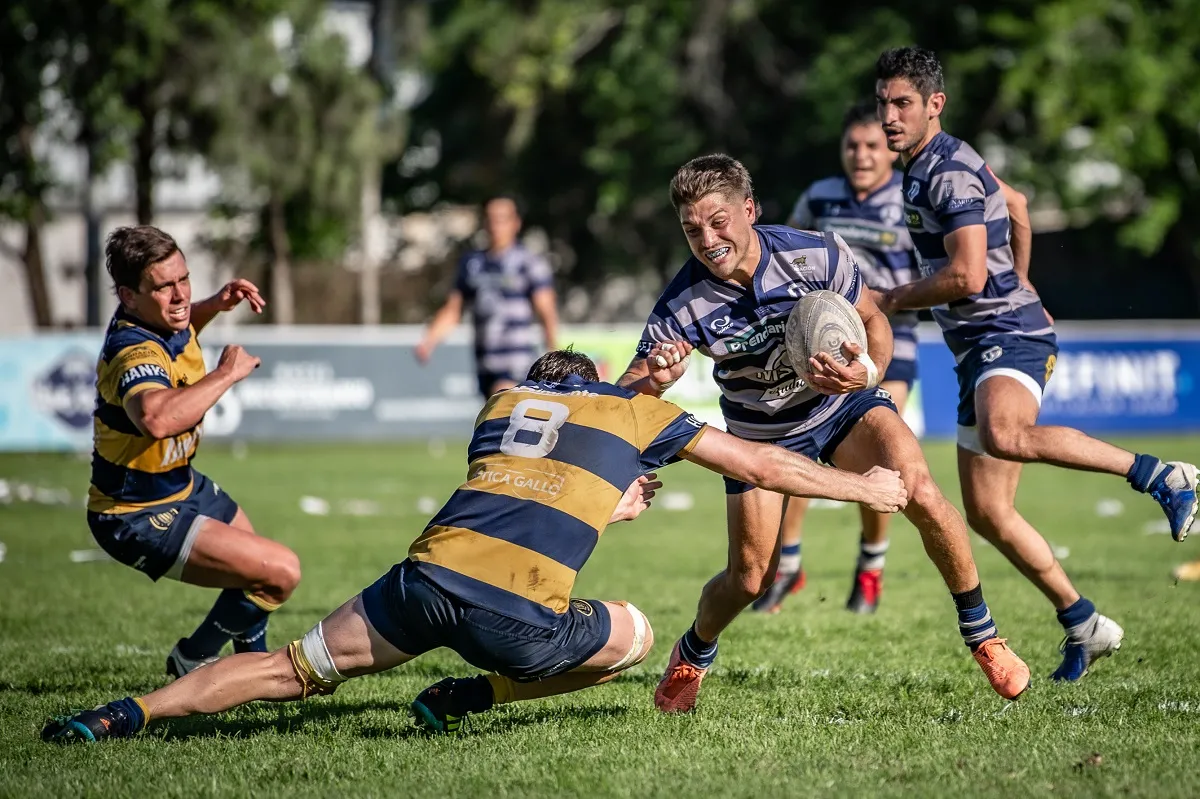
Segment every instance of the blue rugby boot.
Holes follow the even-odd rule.
[[[471,713],[483,712],[491,708],[493,703],[491,686],[485,677],[470,678],[446,678],[422,690],[411,704],[411,710],[419,725],[432,732],[451,734],[458,734],[463,728],[466,717]]]
[[[92,743],[111,738],[129,738],[144,728],[147,716],[141,703],[132,698],[126,698],[96,708],[54,717],[47,722],[41,733],[42,741],[62,744],[71,743]]]
[[[1051,679],[1058,682],[1075,682],[1087,674],[1091,665],[1099,659],[1113,654],[1121,647],[1124,631],[1117,623],[1102,615],[1097,614],[1095,626],[1085,640],[1074,642],[1065,637],[1060,647],[1063,658],[1062,664],[1051,674]]]
[[[1175,541],[1182,542],[1187,536],[1196,518],[1198,506],[1197,489],[1197,467],[1192,464],[1180,462],[1167,462],[1162,473],[1156,476],[1148,492],[1162,507],[1169,521],[1172,535]]]

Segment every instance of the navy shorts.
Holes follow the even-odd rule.
[[[879,389],[856,392],[847,396],[846,400],[828,420],[813,429],[786,438],[760,443],[771,443],[807,457],[827,463],[833,463],[833,454],[856,422],[874,407],[886,407],[896,411],[896,407],[887,391]],[[724,476],[726,494],[740,494],[755,488],[752,484]]]
[[[400,651],[416,656],[439,647],[449,647],[473,666],[519,681],[533,681],[547,678],[581,666],[603,648],[611,635],[611,621],[606,607],[597,600],[572,599],[559,624],[553,629],[541,628],[461,601],[421,574],[413,561],[405,559],[361,593],[365,612],[374,629]]]
[[[486,399],[491,397],[492,393],[492,388],[499,380],[510,381],[515,384],[522,382],[527,378],[524,374],[518,376],[511,371],[485,371],[481,370],[477,372],[477,383],[480,394]]]
[[[202,521],[207,518],[230,524],[238,512],[238,504],[217,485],[199,472],[194,472],[193,488],[189,496],[180,501],[152,506],[142,510],[121,514],[87,512],[88,524],[94,538],[104,551],[116,560],[142,572],[155,581],[165,576],[179,580]]]
[[[1040,405],[1043,391],[1054,369],[1058,351],[1056,335],[1051,334],[1043,336],[1026,336],[1014,335],[989,337],[985,343],[971,349],[960,359],[955,368],[959,387],[959,398],[957,410],[958,438],[959,445],[976,452],[983,452],[978,440],[975,400],[977,388],[981,382],[995,376],[1006,376],[1016,379],[1028,388]]]
[[[893,358],[884,374],[882,382],[902,382],[910,392],[918,374],[917,361],[913,360]]]

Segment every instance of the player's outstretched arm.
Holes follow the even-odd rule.
[[[646,358],[635,358],[618,381],[616,385],[651,396],[659,397],[685,373],[690,361],[692,345],[684,341],[658,342],[650,351]]]
[[[445,303],[439,308],[421,340],[416,347],[415,354],[419,362],[426,363],[439,342],[461,322],[464,300],[462,292],[454,289],[449,295]]]
[[[709,427],[689,452],[682,453],[683,457],[706,468],[765,489],[794,496],[823,498],[860,503],[878,512],[893,513],[903,509],[907,503],[906,490],[898,472],[877,467],[863,475],[820,465],[809,459],[777,446],[746,441]]]
[[[160,388],[142,391],[127,398],[124,402],[124,408],[130,419],[141,432],[155,439],[171,438],[195,427],[228,389],[258,367],[262,361],[239,346],[231,345],[224,348],[216,368],[195,384],[179,388]]]
[[[1032,233],[1027,196],[993,176],[1003,192],[1009,216],[1011,233],[1010,244],[1013,256],[1013,268],[1023,284],[1032,287],[1029,277],[1031,259]]]
[[[543,329],[545,344],[548,351],[557,349],[558,333],[558,325],[557,296],[555,290],[549,287],[543,287],[534,291],[531,296],[531,306]]]
[[[244,301],[248,302],[253,312],[260,315],[267,304],[256,285],[247,280],[239,278],[231,281],[210,297],[192,304],[191,313],[191,323],[198,333],[219,313],[231,310]]]

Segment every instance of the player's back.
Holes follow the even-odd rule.
[[[702,425],[672,403],[602,383],[591,383],[574,376],[561,383],[528,383],[494,394],[480,414],[468,450],[468,480],[459,487],[410,548],[409,556],[427,578],[465,602],[542,627],[553,627],[568,605],[576,574],[591,554],[625,489],[640,475],[664,464],[694,442]]]

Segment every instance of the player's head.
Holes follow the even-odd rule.
[[[880,55],[876,64],[876,93],[878,116],[886,135],[889,149],[902,153],[912,152],[941,127],[939,118],[946,100],[942,67],[933,51],[918,47],[906,47],[888,50]]]
[[[875,101],[861,101],[850,107],[843,120],[843,133],[841,143],[841,157],[843,168],[853,189],[860,192],[872,191],[885,183],[890,177],[897,154],[888,149],[887,141],[877,115]]]
[[[183,253],[172,237],[156,227],[145,225],[115,229],[108,237],[105,248],[106,268],[113,282],[115,291],[124,309],[147,324],[161,329],[178,331],[187,329],[190,323],[191,301],[191,288],[189,272]]]
[[[671,182],[670,189],[671,199],[693,255],[717,277],[728,280],[741,267],[754,248],[752,244],[756,235],[752,227],[761,212],[754,197],[752,181],[748,170],[737,160],[723,153],[696,157],[679,168]],[[745,271],[752,272],[756,264],[747,264]]]
[[[508,195],[495,195],[484,202],[484,227],[489,239],[489,245],[493,250],[500,251],[512,246],[516,240],[522,225],[521,210],[515,197]]]
[[[597,368],[589,356],[569,348],[551,351],[538,358],[530,369],[526,379],[539,382],[560,383],[570,376],[575,375],[588,382],[600,382]]]

